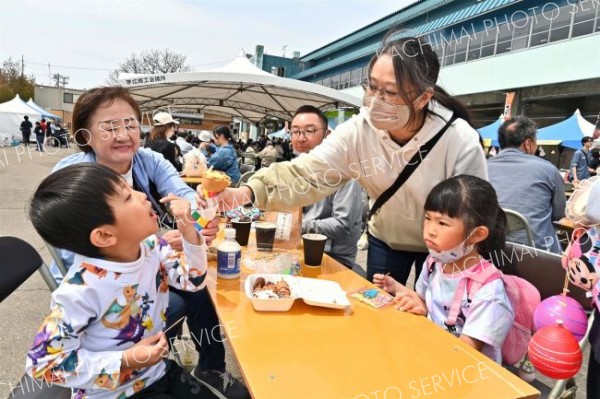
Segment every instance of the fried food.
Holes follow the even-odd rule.
[[[231,183],[231,179],[224,172],[218,171],[211,169],[207,169],[204,173],[202,177],[202,188],[210,193],[218,193],[226,189]]]
[[[270,281],[266,281],[264,278],[260,277],[256,279],[253,287],[252,296],[255,298],[268,299],[289,298],[291,295],[291,291],[288,283],[283,279],[275,283]]]

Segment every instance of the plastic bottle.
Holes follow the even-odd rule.
[[[217,277],[225,279],[230,279],[239,278],[240,274],[241,258],[241,247],[235,239],[235,229],[231,228],[225,228],[225,239],[217,248]]]

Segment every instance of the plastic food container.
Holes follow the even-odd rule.
[[[247,277],[245,281],[245,291],[248,298],[250,299],[254,309],[258,311],[283,312],[290,310],[295,300],[301,298],[307,304],[315,306],[337,309],[344,309],[352,305],[346,295],[338,283],[333,281],[276,274],[252,274]],[[291,294],[289,298],[254,298],[252,292],[255,282],[259,277],[263,277],[266,281],[276,283],[282,280],[286,281],[290,288]]]

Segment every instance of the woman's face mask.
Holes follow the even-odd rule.
[[[365,95],[363,99],[363,105],[367,108],[371,122],[376,129],[387,130],[394,130],[405,127],[408,123],[410,116],[410,107],[407,105],[391,104],[381,99],[375,95]]]

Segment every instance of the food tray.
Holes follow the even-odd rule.
[[[248,298],[250,299],[254,309],[258,311],[284,312],[290,310],[295,300],[300,298],[309,305],[337,309],[344,309],[352,305],[343,290],[337,282],[327,280],[308,278],[277,274],[250,274],[245,281],[245,291]],[[290,288],[291,294],[289,298],[264,299],[260,298],[253,298],[252,293],[255,281],[262,276],[266,281],[277,282],[283,280],[287,282]]]

